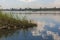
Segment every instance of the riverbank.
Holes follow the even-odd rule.
[[[10,29],[23,28],[28,28],[32,27],[37,26],[36,23],[32,23],[31,19],[30,21],[24,18],[20,19],[15,19],[12,14],[9,14],[9,15],[5,13],[4,15],[1,11],[0,13],[0,29]],[[16,17],[18,18],[17,15]]]
[[[53,7],[55,8],[21,8],[17,9],[13,8],[9,9],[0,9],[0,11],[60,11],[60,8],[59,8]]]

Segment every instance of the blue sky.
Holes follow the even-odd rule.
[[[60,7],[59,4],[60,6],[60,0],[0,0],[0,4],[2,7],[0,8],[25,8],[27,7],[30,8],[28,7],[33,8],[46,7],[56,7],[54,6],[59,7]]]

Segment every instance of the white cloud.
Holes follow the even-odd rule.
[[[1,0],[0,2],[5,1],[7,0]]]
[[[60,0],[53,0],[53,1],[52,0],[50,1],[50,0],[17,0],[17,1],[16,0],[13,0],[13,1],[12,0],[2,0],[0,1],[0,4],[2,4],[4,8],[11,8],[12,6],[11,5],[13,5],[13,7],[20,8],[21,7],[21,8],[25,8],[28,7],[28,6],[32,8],[40,8],[40,7],[55,7],[56,6],[56,7],[60,7]],[[8,4],[8,6],[4,6]],[[9,1],[8,3],[6,1]],[[26,4],[26,3],[29,3],[29,4]],[[18,1],[20,1],[19,3]],[[9,4],[11,4],[10,6]],[[15,2],[13,3],[13,2]],[[11,1],[11,2],[10,2]],[[9,2],[10,2],[10,3]],[[24,2],[24,3],[23,3]],[[2,3],[3,3],[3,4]],[[17,4],[18,3],[18,4]],[[17,4],[17,5],[16,5]],[[14,6],[15,5],[15,6]]]
[[[27,2],[32,2],[36,0],[18,0],[20,1]]]
[[[60,0],[54,0],[54,2],[49,3],[51,4],[45,5],[48,7],[60,7]]]

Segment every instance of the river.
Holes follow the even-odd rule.
[[[39,11],[35,12],[27,11],[4,11],[7,13],[14,13],[14,15],[17,15],[17,13],[19,17],[21,17],[25,16],[28,20],[33,20],[37,23],[37,27],[30,28],[26,29],[22,29],[18,30],[20,29],[14,30],[3,30],[1,31],[0,29],[0,40],[60,40],[60,11]],[[45,15],[45,13],[46,13],[46,14]]]

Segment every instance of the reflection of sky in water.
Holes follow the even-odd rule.
[[[60,40],[60,15],[46,15],[34,14],[28,14],[25,16],[29,19],[35,20],[37,24],[37,27],[32,29],[33,30],[20,30],[18,34],[19,35],[15,34],[10,37],[8,37],[0,40]],[[25,14],[24,13],[24,15],[25,15]],[[22,16],[22,15],[21,14],[21,16]]]
[[[60,32],[59,27],[60,25],[53,23],[45,23],[41,22],[43,23],[39,22],[37,23],[39,24],[38,27],[37,26],[36,30],[32,31],[33,36],[42,36],[43,39],[50,40],[54,40],[52,39],[56,40],[60,40]]]
[[[56,15],[55,16],[52,16],[50,15],[50,16],[46,16],[44,17],[42,16],[42,18],[40,18],[41,16],[39,18],[36,19],[39,19],[37,23],[38,24],[38,27],[34,31],[32,31],[33,36],[41,36],[44,40],[53,40],[54,39],[54,40],[60,40],[60,21],[59,21],[60,19],[59,19],[60,16],[56,16]],[[41,19],[41,20],[40,19]],[[40,20],[40,21],[39,20]]]
[[[42,38],[40,39],[43,40],[60,40],[60,15],[41,15],[43,16],[39,15],[33,14],[36,16],[31,16],[28,18],[32,17],[30,18],[37,21],[37,26],[38,24],[37,28],[32,31],[32,35],[35,37],[39,37],[38,36],[40,37],[36,39]]]

